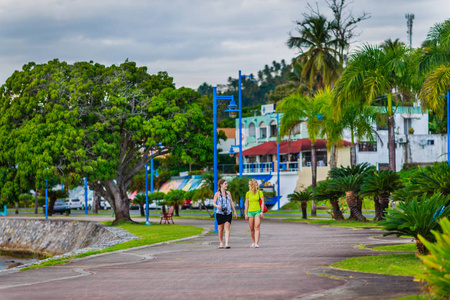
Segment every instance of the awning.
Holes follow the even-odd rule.
[[[300,139],[295,141],[282,141],[279,146],[280,150],[280,154],[297,153],[307,150],[311,149],[311,139]],[[277,145],[276,141],[269,141],[251,148],[247,149],[243,152],[243,156],[268,155],[277,154]],[[315,145],[316,150],[319,149],[325,149],[327,140],[322,139],[317,139]],[[349,146],[352,144],[346,141],[342,141],[343,146]]]

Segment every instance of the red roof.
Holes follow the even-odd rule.
[[[280,150],[280,154],[295,153],[299,153],[300,151],[309,150],[311,149],[311,139],[300,139],[295,141],[281,141],[279,146]],[[277,145],[276,141],[269,141],[243,151],[243,156],[266,155],[277,154]],[[315,149],[322,149],[326,148],[326,140],[320,139],[316,139]],[[343,141],[343,146],[351,146],[351,142]]]

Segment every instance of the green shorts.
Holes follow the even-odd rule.
[[[247,215],[249,216],[247,217],[255,217],[260,215],[261,211],[262,210],[258,210],[256,211],[248,211]]]

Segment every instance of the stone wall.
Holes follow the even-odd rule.
[[[107,229],[107,227],[95,222],[83,221],[56,220],[26,219],[16,219],[0,218],[0,249],[11,251],[28,251],[41,254],[45,254],[56,255],[79,249],[106,243],[120,239],[116,234]]]

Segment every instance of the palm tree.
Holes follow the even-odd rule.
[[[315,145],[316,141],[321,135],[321,130],[323,122],[323,112],[326,103],[322,93],[317,93],[314,97],[310,97],[297,93],[284,98],[277,106],[277,111],[284,112],[280,122],[280,127],[279,136],[290,136],[298,125],[302,122],[306,122],[309,136],[311,143],[311,159],[312,181],[312,189],[314,189],[316,185],[317,171],[316,156]],[[315,201],[313,201],[311,216],[316,216],[316,208]]]
[[[417,86],[420,90],[421,105],[437,113],[441,116],[445,115],[446,104],[441,96],[450,90],[450,18],[442,23],[438,23],[431,28],[428,34],[427,39],[423,45],[423,49],[418,57],[419,81],[423,77],[426,79]]]
[[[387,95],[387,109],[389,149],[389,166],[391,170],[395,170],[395,146],[394,123],[394,116],[395,110],[392,106],[397,106],[402,99],[399,92],[412,86],[409,69],[412,68],[412,63],[409,57],[409,50],[402,44],[397,44],[394,48],[390,47],[393,43],[387,42],[384,46],[380,47],[372,46],[367,44],[361,47],[356,53],[351,56],[348,64],[336,86],[337,102],[339,109],[343,109],[350,104],[356,103],[366,107],[371,106],[378,97]]]
[[[307,201],[313,200],[313,196],[312,192],[310,188],[306,188],[304,191],[296,192],[292,194],[288,195],[289,201],[296,203],[297,207],[299,207],[298,203],[300,202],[301,204],[302,215],[302,219],[307,219]]]
[[[328,177],[332,179],[332,183],[336,179],[349,176],[355,176],[359,175],[361,178],[365,178],[368,174],[375,171],[375,167],[370,165],[370,164],[366,162],[364,163],[358,164],[354,166],[340,167],[331,169],[328,174]],[[362,214],[362,200],[357,193],[356,196],[356,208],[359,212],[359,214]],[[337,185],[333,185],[332,186],[330,182],[330,187],[334,189],[341,190]],[[350,218],[358,218],[354,214],[352,210],[351,211]]]
[[[361,187],[363,183],[363,176],[358,174],[356,175],[349,175],[341,177],[333,178],[330,182],[330,187],[334,190],[340,191],[345,193],[347,204],[353,216],[356,220],[364,222],[368,220],[362,215],[361,211],[358,207],[357,196],[359,194]]]
[[[146,202],[146,195],[142,194],[137,194],[133,200],[133,202],[139,204],[140,212],[141,216],[143,217],[145,216],[144,209],[144,205]]]
[[[306,16],[306,19],[301,22],[297,22],[298,28],[296,29],[300,36],[290,36],[287,44],[289,48],[297,48],[301,54],[292,60],[294,64],[298,62],[302,63],[302,71],[301,75],[308,83],[310,87],[316,90],[322,89],[326,86],[331,86],[337,79],[342,69],[341,59],[341,55],[338,49],[341,44],[342,46],[342,41],[334,36],[333,31],[333,24],[327,21],[325,17],[321,15]]]
[[[244,200],[246,192],[250,189],[248,187],[249,177],[245,176],[241,177],[237,176],[228,182],[228,190],[230,193],[232,198],[236,203],[236,200],[239,204],[240,211],[240,215],[243,216],[244,215],[244,211],[239,202],[241,196]]]
[[[331,206],[333,211],[332,215],[335,220],[345,220],[341,210],[339,206],[339,198],[343,196],[343,193],[339,190],[335,190],[330,187],[330,179],[319,182],[314,191],[313,196],[316,201],[326,200],[330,201]]]
[[[400,177],[395,171],[387,170],[380,170],[368,174],[361,189],[363,194],[372,195],[376,196],[379,204],[379,211],[376,210],[376,221],[379,221],[385,218],[385,210],[389,208],[389,204],[390,196],[393,192],[401,188],[402,184],[401,185]]]

